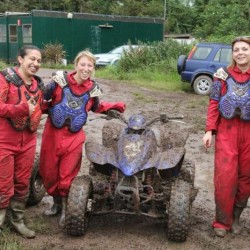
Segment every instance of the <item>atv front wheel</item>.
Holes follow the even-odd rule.
[[[30,181],[30,192],[29,197],[27,202],[27,206],[33,206],[41,202],[46,192],[45,188],[44,187],[42,179],[39,173],[39,161],[40,159],[38,154],[36,154],[34,162],[33,167],[32,173]]]
[[[108,122],[103,126],[102,133],[102,143],[105,147],[109,147],[110,148],[116,144],[122,131],[125,127],[123,124],[115,123],[111,121],[109,122]]]
[[[190,214],[191,206],[191,188],[192,188],[191,184],[183,180],[179,179],[178,179],[172,184],[171,194],[168,211],[168,239],[177,242],[182,242],[186,241],[189,229]]]
[[[194,162],[188,159],[184,159],[181,167],[180,174],[181,179],[183,179],[183,180],[188,182],[192,185],[194,184],[195,174],[195,166]]]
[[[75,178],[71,186],[68,197],[67,201],[66,214],[66,220],[65,225],[67,235],[78,236],[84,235],[87,229],[90,215],[91,211],[90,205],[90,197],[92,193],[92,181],[89,176],[83,175],[84,176],[79,176]]]

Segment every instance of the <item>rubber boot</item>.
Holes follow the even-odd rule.
[[[3,225],[5,220],[6,214],[7,209],[5,208],[1,209],[0,210],[0,235],[2,233]]]
[[[53,198],[53,202],[54,202],[52,206],[52,207],[46,209],[44,213],[44,215],[49,216],[54,216],[60,213],[62,209],[62,198],[59,196],[54,196]]]
[[[67,199],[66,197],[62,197],[62,205],[61,216],[59,220],[59,225],[62,227],[66,226],[65,225],[65,217],[66,213]]]
[[[34,231],[28,229],[24,223],[24,213],[26,205],[26,204],[27,203],[14,200],[11,200],[10,205],[12,212],[11,222],[14,227],[19,234],[25,238],[33,238],[36,236]]]
[[[242,213],[244,209],[245,208],[241,207],[235,206],[234,208],[233,215],[234,217],[231,232],[232,230],[232,233],[236,234],[240,234],[241,232],[240,217],[240,216]]]
[[[227,232],[227,230],[223,228],[214,228],[214,232],[216,236],[224,238],[226,236]]]

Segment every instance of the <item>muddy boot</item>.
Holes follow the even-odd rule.
[[[10,207],[12,211],[12,213],[11,222],[14,227],[18,233],[19,233],[25,238],[33,238],[36,236],[34,231],[31,230],[26,227],[24,223],[24,213],[26,205],[26,204],[27,203],[14,200],[13,199],[10,203]]]
[[[236,234],[240,234],[241,232],[241,227],[240,223],[239,219],[240,221],[240,216],[242,212],[245,209],[242,207],[235,206],[234,209],[233,214],[234,218],[231,231],[232,231],[232,233]]]
[[[49,216],[54,216],[60,213],[62,209],[62,197],[58,196],[54,196],[53,198],[53,202],[54,202],[51,208],[47,208],[44,213],[44,215]]]
[[[66,197],[62,197],[62,205],[61,216],[59,221],[59,225],[62,227],[66,226],[65,225],[65,217],[66,211],[67,199]]]
[[[227,232],[227,230],[223,228],[214,228],[214,232],[216,236],[224,238],[226,236]]]
[[[2,208],[1,210],[0,208],[0,234],[2,233],[3,225],[5,220],[6,214],[6,210],[7,212],[6,208]]]

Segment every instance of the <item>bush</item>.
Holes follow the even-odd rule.
[[[0,70],[6,67],[7,66],[5,62],[3,61],[5,60],[0,60]]]
[[[45,44],[43,49],[42,50],[42,54],[43,62],[49,65],[52,64],[60,64],[62,63],[62,59],[65,58],[66,54],[66,51],[63,50],[63,45],[59,43],[53,43],[55,44],[50,43],[49,44]]]
[[[148,68],[162,70],[171,72],[176,71],[176,64],[172,66],[171,61],[175,60],[176,62],[180,54],[187,54],[190,50],[192,45],[186,45],[180,44],[173,40],[169,40],[162,42],[157,42],[149,44],[138,44],[141,46],[140,49],[133,49],[129,52],[125,52],[125,55],[121,59],[117,66],[119,71],[128,72],[134,72],[138,70]]]

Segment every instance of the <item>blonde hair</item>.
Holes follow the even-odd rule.
[[[77,65],[77,64],[82,57],[86,57],[91,61],[92,61],[95,66],[96,62],[96,59],[94,55],[88,50],[84,50],[80,52],[79,52],[75,58],[74,60],[74,64]]]
[[[244,42],[250,45],[250,36],[244,36],[240,37],[236,37],[232,42],[232,51],[233,51],[235,43],[240,42]],[[232,68],[233,67],[237,64],[236,63],[234,59],[233,58],[233,54],[232,52],[232,56],[230,65],[228,67]]]

